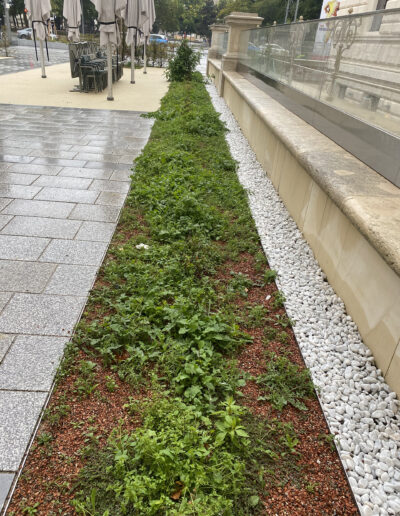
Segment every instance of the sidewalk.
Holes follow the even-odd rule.
[[[129,187],[132,162],[146,144],[153,121],[140,118],[140,81],[136,101],[130,103],[132,111],[112,111],[119,103],[108,102],[108,110],[0,104],[0,510],[20,468],[40,415],[50,391],[55,372],[67,343],[86,303],[87,296],[111,239]],[[32,83],[19,77],[38,72],[34,71],[0,77],[0,102],[10,102],[6,97],[15,94],[14,85],[20,80],[20,88],[25,88],[25,98],[30,102],[34,99]],[[149,74],[153,84],[147,84],[147,104],[156,109],[167,86],[161,74]],[[73,93],[77,98],[85,99],[94,106],[102,104],[105,93],[96,95]]]

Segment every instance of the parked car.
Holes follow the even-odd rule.
[[[260,45],[260,47],[264,52],[265,53],[269,52],[273,55],[281,56],[285,56],[289,55],[289,54],[288,50],[284,49],[284,48],[277,44],[272,43],[268,43],[266,44]]]
[[[168,44],[168,40],[166,36],[157,34],[150,34],[149,41],[149,43]]]
[[[21,29],[17,31],[17,37],[20,39],[33,39],[33,34],[32,28],[24,28],[26,29]],[[58,39],[58,35],[57,35],[53,33],[49,33],[51,34],[47,34],[47,38],[49,41],[53,41]]]
[[[26,29],[21,29],[17,31],[17,37],[20,39],[32,39],[32,28],[24,28]]]

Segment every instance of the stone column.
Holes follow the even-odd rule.
[[[222,51],[223,37],[226,32],[228,32],[228,26],[224,24],[214,24],[209,27],[212,32],[211,41],[211,46],[208,52],[208,58],[213,59],[217,58],[221,55]]]
[[[248,37],[248,33],[242,33],[242,31],[259,27],[263,19],[255,13],[251,13],[233,12],[225,18],[225,24],[229,27],[228,46],[226,53],[222,56],[220,80],[217,88],[220,95],[223,96],[224,78],[224,72],[236,71],[240,57],[247,55]]]
[[[248,33],[243,34],[244,38],[241,39],[242,31],[259,27],[263,19],[255,13],[249,13],[233,12],[225,18],[225,24],[229,27],[228,48],[222,59],[222,66],[224,71],[235,71],[241,54],[246,56],[247,52],[248,38]]]

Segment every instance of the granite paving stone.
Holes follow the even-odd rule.
[[[20,155],[4,154],[0,154],[0,162],[17,163],[30,163],[34,158],[35,157],[29,156]]]
[[[70,216],[71,219],[105,222],[117,222],[120,210],[118,207],[111,206],[93,205],[81,204],[76,206]]]
[[[116,181],[100,180],[94,179],[88,190],[99,191],[104,191],[122,193],[127,193],[129,189],[129,183],[121,181]]]
[[[11,165],[11,163],[1,162],[0,163],[0,172],[2,172],[9,169]]]
[[[140,119],[140,113],[37,106],[15,106],[2,104],[0,110],[0,510],[33,432],[65,346],[79,319],[116,226],[121,208],[128,192],[134,159],[146,143],[153,121]],[[0,64],[0,74],[8,69],[4,59]],[[68,53],[63,50],[63,59],[68,61]]]
[[[12,202],[11,199],[5,198],[0,198],[0,211],[2,210]]]
[[[17,260],[23,260],[32,261],[37,260],[50,241],[48,238],[40,238],[20,236],[16,236],[0,235],[0,259]]]
[[[121,181],[126,181],[130,182],[131,180],[131,176],[134,172],[133,170],[129,169],[125,170],[115,171],[111,174],[110,180]]]
[[[40,187],[27,186],[23,185],[5,184],[0,184],[0,196],[8,198],[28,199],[32,199],[41,189]]]
[[[111,171],[118,170],[126,170],[126,165],[117,163],[110,162],[96,161],[89,161],[85,163],[85,168],[95,169],[99,169]]]
[[[85,297],[16,293],[6,306],[0,315],[0,332],[33,335],[70,336],[75,325],[79,317],[85,301]]]
[[[6,171],[22,174],[26,173],[27,174],[35,174],[56,175],[59,173],[62,168],[61,166],[52,166],[32,164],[14,164]]]
[[[0,508],[4,504],[14,479],[15,475],[14,473],[0,472]]]
[[[86,160],[60,159],[56,158],[35,158],[33,162],[33,164],[45,165],[52,165],[64,167],[70,166],[73,167],[82,167],[86,164]]]
[[[136,152],[132,152],[132,154],[126,155],[118,156],[118,163],[130,165],[132,166],[135,158],[140,155],[141,151],[139,150]]]
[[[0,214],[0,230],[6,226],[6,225],[13,218],[12,215],[10,215]]]
[[[12,292],[0,292],[0,312],[1,312],[11,298],[13,294]]]
[[[97,242],[62,240],[52,240],[48,247],[40,259],[39,261],[83,265],[100,265],[107,247],[107,244],[102,242]]]
[[[97,266],[70,265],[64,264],[59,264],[57,268],[46,288],[44,293],[51,294],[85,296],[89,292],[93,285],[98,268]]]
[[[116,192],[105,191],[101,192],[95,204],[102,205],[116,206],[120,206],[121,207],[124,203],[126,196],[126,194],[118,193]]]
[[[40,192],[34,199],[40,200],[59,201],[63,202],[88,203],[94,203],[100,193],[98,192],[86,190],[81,190],[58,188],[44,187]]]
[[[51,148],[45,150],[37,149],[33,149],[29,152],[30,156],[39,157],[53,157],[54,155],[54,150],[51,146]],[[57,154],[58,159],[73,159],[77,153],[78,152],[70,151],[59,150],[58,149]]]
[[[13,341],[15,337],[16,336],[12,335],[0,333],[0,365],[3,360]]]
[[[55,270],[56,266],[53,264],[33,262],[8,260],[0,260],[0,291],[13,292],[20,292],[39,293],[43,291]]]
[[[75,238],[77,240],[96,241],[105,242],[109,242],[111,239],[116,227],[115,223],[84,221]]]
[[[60,218],[62,219],[68,217],[75,205],[74,203],[54,202],[50,201],[28,200],[13,200],[2,212],[3,214],[18,215],[34,217]]]
[[[50,391],[54,375],[62,357],[65,346],[69,338],[59,337],[27,336],[17,336],[6,356],[0,365],[0,390]]]
[[[31,236],[55,238],[73,239],[81,225],[78,221],[72,220],[55,219],[39,217],[16,216],[1,230],[1,234],[27,236]]]
[[[83,168],[71,167],[65,167],[57,174],[61,177],[78,177],[96,179],[110,179],[112,172],[111,170],[103,170]]]
[[[0,174],[0,183],[12,184],[19,185],[29,185],[33,183],[39,176],[38,175],[26,174],[11,173],[7,171]]]
[[[33,432],[36,423],[46,399],[47,393],[41,392],[3,391],[0,391],[0,471],[4,471],[8,472],[17,471]]]
[[[86,190],[92,182],[92,179],[82,178],[68,177],[52,176],[48,176],[42,175],[35,181],[34,186],[39,186],[48,187],[69,189],[82,190]]]

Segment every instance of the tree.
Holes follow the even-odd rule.
[[[157,33],[161,30],[161,31],[166,32],[175,32],[179,30],[179,18],[180,8],[178,0],[155,0],[155,4],[156,18],[155,22],[153,26],[153,31]]]
[[[213,1],[214,0],[206,0],[204,4],[200,9],[196,21],[196,33],[205,36],[210,40],[211,32],[209,28],[211,24],[215,23],[217,15],[217,9]]]
[[[275,20],[278,23],[284,23],[286,7],[286,0],[221,0],[217,7],[219,7],[218,18],[223,18],[234,11],[245,12],[254,12],[264,18],[262,25],[271,25]],[[300,0],[299,3],[298,16],[303,16],[305,20],[319,18],[321,6],[321,0]]]

